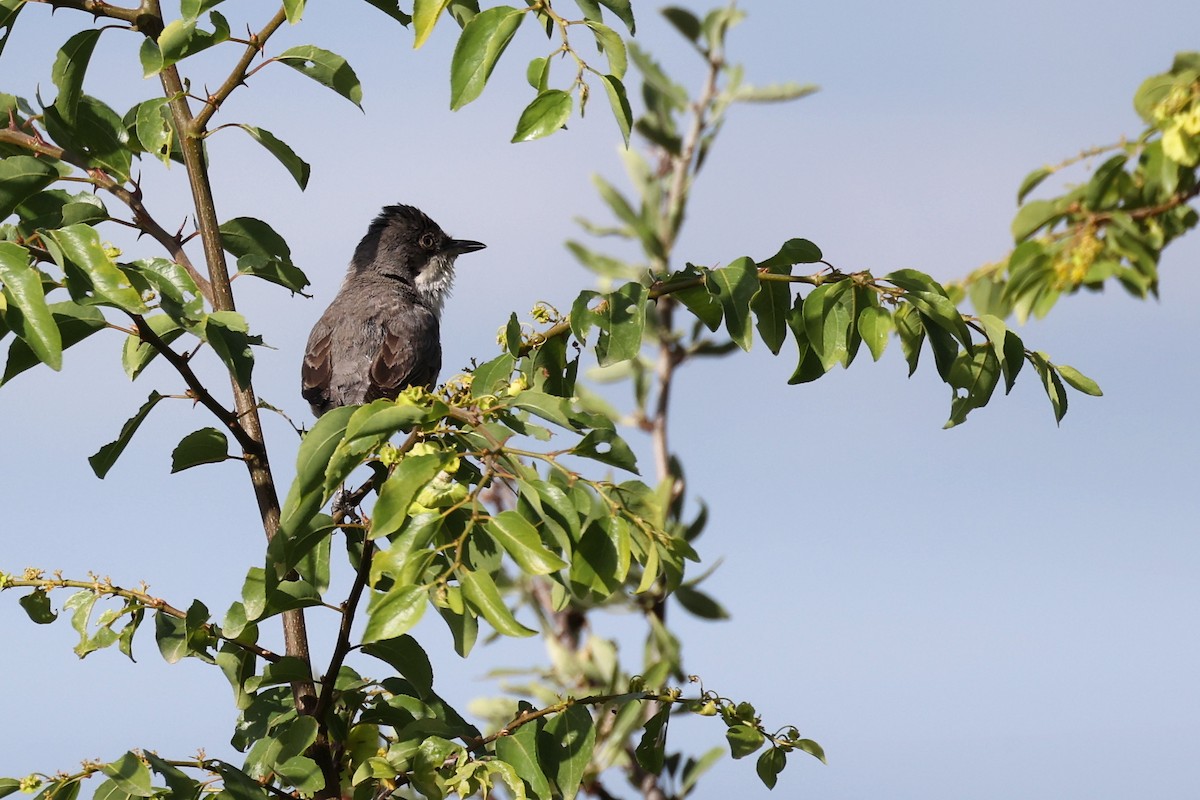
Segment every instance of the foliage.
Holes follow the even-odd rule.
[[[248,122],[209,126],[226,98],[263,68],[281,64],[360,105],[361,83],[344,57],[307,44],[271,55],[268,40],[281,25],[302,20],[303,0],[286,0],[272,18],[243,40],[213,0],[181,0],[178,19],[164,18],[154,3],[128,8],[87,0],[51,2],[96,17],[59,49],[51,77],[58,94],[49,106],[0,93],[7,128],[0,131],[0,334],[10,340],[3,382],[40,363],[59,370],[64,349],[103,329],[120,337],[122,365],[132,380],[160,356],[218,423],[184,435],[173,455],[172,472],[233,458],[246,462],[268,542],[262,562],[249,567],[241,598],[218,621],[199,599],[185,608],[95,577],[81,582],[35,570],[0,576],[0,588],[29,588],[20,603],[36,624],[69,614],[80,656],[115,644],[125,654],[149,610],[160,652],[170,662],[191,657],[220,669],[231,684],[238,714],[232,739],[246,762],[166,758],[138,749],[69,774],[0,780],[0,795],[41,788],[41,798],[71,798],[92,775],[104,795],[196,797],[216,782],[238,800],[274,796],[486,796],[499,786],[511,797],[611,796],[604,782],[618,770],[645,796],[686,796],[721,751],[692,756],[667,750],[669,723],[681,713],[720,719],[733,758],[756,754],[758,778],[773,788],[792,751],[825,757],[796,727],[767,728],[754,706],[707,689],[683,668],[681,644],[667,625],[668,599],[705,620],[725,614],[688,571],[707,513],[686,520],[686,481],[666,441],[671,380],[685,361],[749,349],[756,337],[776,355],[790,336],[798,348],[795,385],[851,363],[864,345],[877,361],[895,332],[912,374],[927,343],[937,375],[952,388],[950,427],[989,401],[1002,378],[1007,393],[1028,361],[1061,419],[1067,410],[1065,384],[1098,396],[1098,386],[1077,371],[1032,350],[1004,322],[1010,311],[1043,313],[1069,284],[1027,282],[1018,253],[1036,245],[1047,269],[1078,252],[1083,229],[1116,266],[1092,274],[1097,255],[1074,285],[1117,278],[1149,289],[1156,252],[1194,222],[1198,61],[1187,55],[1139,92],[1137,103],[1152,128],[1139,139],[1137,166],[1109,161],[1044,219],[1023,207],[1013,231],[1022,242],[1007,265],[968,283],[980,314],[959,312],[960,291],[915,270],[843,273],[811,241],[791,238],[767,259],[740,258],[725,266],[677,265],[673,253],[691,192],[729,112],[737,103],[790,101],[814,90],[794,83],[752,87],[725,54],[726,33],[744,16],[733,6],[700,17],[677,7],[663,12],[704,64],[701,87],[692,95],[630,39],[636,28],[630,0],[577,0],[580,18],[569,18],[547,1],[483,8],[469,0],[415,0],[411,15],[388,0],[367,1],[412,30],[417,48],[447,16],[462,26],[449,70],[453,108],[475,100],[521,27],[537,26],[554,45],[525,70],[535,96],[518,116],[514,142],[560,131],[599,82],[625,142],[637,133],[646,151],[626,150],[632,195],[596,179],[616,226],[584,228],[625,238],[642,250],[634,264],[571,241],[570,251],[608,285],[581,293],[567,314],[539,305],[529,325],[511,315],[497,354],[433,393],[422,390],[325,414],[302,439],[293,482],[281,504],[271,474],[252,379],[259,338],[234,307],[227,252],[240,272],[301,293],[309,283],[280,235],[256,217],[220,220],[207,179],[204,139],[224,128],[240,127],[305,188],[312,169],[281,137]],[[481,619],[499,637],[543,636],[552,666],[483,708],[481,730],[435,692],[435,662],[409,632],[432,606],[466,658],[479,639]],[[162,91],[121,114],[82,89],[89,60],[100,35],[119,28],[138,37],[142,71],[159,79]],[[142,169],[182,162],[192,184],[201,261],[193,261],[189,236],[168,233],[146,206],[134,160]],[[578,381],[585,351],[612,377],[631,380],[636,423],[654,438],[654,478],[644,478],[610,408]],[[644,662],[623,664],[612,643],[588,633],[587,615],[613,609],[634,610],[647,626]],[[210,47],[235,53],[228,73],[205,99],[190,95],[180,67]],[[113,440],[90,459],[103,478],[159,403],[181,396],[154,391]],[[313,664],[303,623],[306,609],[334,610],[340,626],[328,665]],[[161,249],[133,260],[106,244],[100,231],[113,224],[133,227]],[[341,605],[328,604],[334,543],[344,548],[355,570]],[[201,381],[190,362],[216,356],[230,376],[229,399]],[[0,49],[29,2],[0,0]],[[285,633],[284,653],[259,645],[260,629],[277,617]],[[635,119],[625,86],[631,62],[640,78],[642,115]],[[371,678],[345,662],[353,649],[372,657],[384,677]],[[551,86],[553,66],[574,65],[564,89]],[[580,34],[604,56],[602,67],[579,53]],[[74,589],[56,614],[49,594]],[[1060,224],[1067,233],[1029,238]],[[352,628],[365,599],[365,627]]]

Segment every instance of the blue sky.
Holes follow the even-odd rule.
[[[894,343],[879,365],[863,361],[803,387],[787,387],[792,351],[773,359],[765,349],[684,370],[677,389],[672,441],[688,469],[691,491],[713,507],[701,554],[724,564],[705,585],[734,615],[714,626],[672,611],[685,641],[685,664],[711,688],[755,703],[769,723],[794,723],[828,750],[829,766],[794,756],[774,795],[831,798],[1185,797],[1200,791],[1200,703],[1198,435],[1193,337],[1200,247],[1192,238],[1166,252],[1159,301],[1137,302],[1118,291],[1067,299],[1046,319],[1023,328],[1026,343],[1098,379],[1106,397],[1071,396],[1071,411],[1058,429],[1040,387],[1028,377],[956,430],[942,431],[949,394],[927,365],[909,380]],[[745,63],[750,81],[818,82],[822,93],[795,104],[735,110],[697,187],[678,255],[705,265],[769,254],[791,236],[809,237],[842,269],[918,268],[948,280],[1006,253],[1016,186],[1030,169],[1139,131],[1130,98],[1145,76],[1164,70],[1177,50],[1197,49],[1200,9],[1188,2],[1062,3],[744,3],[750,18],[731,36],[730,57]],[[232,98],[218,121],[256,123],[277,133],[314,165],[304,194],[238,130],[211,139],[220,216],[261,215],[282,232],[313,282],[311,301],[239,280],[239,306],[271,345],[255,368],[259,394],[304,420],[296,373],[306,333],[336,289],[352,248],[381,204],[417,203],[454,235],[487,242],[488,250],[464,258],[444,322],[447,373],[493,350],[496,327],[540,298],[563,306],[591,280],[562,247],[577,214],[604,219],[588,175],[621,181],[617,129],[601,107],[545,142],[508,145],[519,110],[529,98],[523,64],[542,47],[537,34],[524,30],[480,101],[455,114],[448,111],[449,27],[414,54],[410,34],[363,4],[312,4],[306,24],[280,32],[280,45],[310,42],[346,55],[363,79],[365,113],[281,68],[266,70]],[[28,372],[0,391],[7,459],[2,496],[9,511],[2,569],[37,565],[78,577],[90,569],[129,585],[142,580],[178,606],[201,596],[218,615],[238,594],[245,567],[260,558],[253,503],[236,464],[166,475],[174,442],[209,420],[182,402],[159,410],[103,484],[84,459],[111,438],[152,388],[178,388],[161,367],[131,385],[120,370],[115,339],[97,336],[67,353],[65,373]],[[0,616],[12,652],[0,665],[12,738],[0,754],[0,776],[72,768],[81,758],[113,758],[133,745],[185,757],[198,747],[225,756],[233,711],[223,677],[194,663],[163,665],[147,632],[137,641],[137,665],[107,651],[76,662],[68,623],[35,628],[6,593]],[[81,22],[72,12],[26,8],[0,64],[0,91],[50,96],[53,52]],[[491,668],[541,660],[537,642],[482,650],[465,663],[449,653],[442,630],[423,626],[443,694],[463,702],[487,690],[478,680]],[[120,109],[150,95],[127,39],[113,31],[104,37],[87,87]],[[697,65],[647,6],[638,6],[640,39],[683,82],[698,81]],[[750,764],[723,760],[698,796],[767,797]],[[180,221],[187,210],[178,169],[163,178],[146,167],[146,192],[160,218]],[[267,421],[278,475],[287,480],[295,439],[283,422]],[[701,750],[723,739],[717,724],[680,726],[681,737]],[[117,95],[100,91],[101,74],[128,77],[134,89]],[[622,620],[603,620],[597,628],[637,651]],[[204,58],[215,86],[225,50]]]

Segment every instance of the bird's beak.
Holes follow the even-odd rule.
[[[452,239],[446,243],[443,252],[449,255],[458,255],[483,249],[487,246],[479,241]]]

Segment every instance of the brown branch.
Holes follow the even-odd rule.
[[[285,10],[281,8],[257,34],[252,35],[242,55],[220,87],[206,98],[204,107],[196,114],[193,123],[197,131],[202,131],[220,106],[237,87],[244,84],[248,74],[247,69],[255,57],[260,54],[266,41],[286,20]]]
[[[226,408],[210,393],[191,368],[188,359],[176,352],[157,335],[140,314],[128,313],[137,328],[138,336],[157,351],[173,366],[183,379],[195,400],[202,404],[228,428],[245,452],[261,450],[262,443],[252,438],[241,424],[237,414]]]
[[[186,619],[186,612],[169,604],[165,600],[151,596],[147,592],[122,588],[113,584],[108,580],[83,581],[54,578],[50,579],[34,578],[9,578],[3,582],[0,590],[11,588],[33,588],[45,590],[52,590],[58,588],[72,588],[83,589],[135,601],[143,607],[159,611],[177,619]],[[269,662],[279,662],[281,656],[256,644],[246,643],[223,635],[214,623],[206,623],[205,627],[215,638],[228,642]]]
[[[37,137],[10,128],[0,130],[0,143],[8,143],[38,154],[61,160],[85,171],[88,175],[86,182],[106,191],[116,197],[129,208],[133,215],[133,225],[139,230],[149,235],[156,241],[184,268],[195,283],[202,296],[212,305],[212,291],[209,281],[195,268],[183,247],[182,240],[178,235],[168,233],[151,215],[143,203],[140,189],[130,190],[105,172],[89,165],[86,158],[41,140]],[[122,220],[113,219],[112,221],[129,224]]]

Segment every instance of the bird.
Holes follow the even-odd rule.
[[[454,266],[457,256],[485,248],[479,241],[451,238],[427,215],[412,205],[389,205],[380,210],[356,248],[339,291],[310,332],[301,370],[301,393],[317,418],[335,407],[364,404],[380,398],[393,399],[410,385],[433,389],[441,368],[440,316],[454,279]]]

